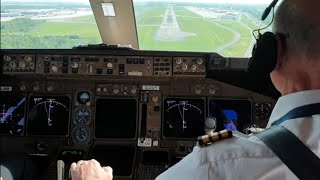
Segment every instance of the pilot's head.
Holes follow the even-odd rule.
[[[276,12],[273,27],[274,33],[279,34],[279,33],[284,35],[284,39],[280,38],[277,39],[278,50],[277,65],[275,69],[271,74],[271,78],[275,86],[282,95],[305,90],[320,89],[320,8],[320,0],[283,0]]]

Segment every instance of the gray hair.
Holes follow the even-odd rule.
[[[314,20],[320,17],[320,12],[308,12],[308,10],[303,10],[299,4],[294,1],[290,0],[283,0],[279,6],[276,12],[274,21],[273,28],[274,33],[281,33],[286,34],[290,37],[286,39],[286,47],[289,51],[306,53],[306,55],[314,57],[315,56],[320,57],[320,25],[319,20]],[[316,14],[319,16],[317,17],[310,18],[310,16]]]

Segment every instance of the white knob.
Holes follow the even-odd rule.
[[[54,65],[51,67],[51,68],[53,72],[57,72],[58,71],[58,67]]]
[[[181,64],[182,62],[181,58],[179,58],[176,60],[176,64]]]
[[[152,101],[156,103],[157,101],[158,103],[159,97],[157,96],[153,96],[152,99]]]
[[[131,91],[132,94],[136,94],[137,91],[136,88],[132,88]]]
[[[113,64],[111,63],[107,63],[107,68],[112,68],[113,66]]]
[[[203,63],[203,60],[202,59],[198,59],[197,62],[199,65]]]
[[[78,68],[79,66],[79,64],[75,62],[73,62],[71,66],[73,68]]]
[[[115,94],[118,94],[119,92],[119,88],[118,90],[117,88],[113,90],[114,95]]]
[[[101,92],[102,89],[100,87],[96,89],[97,92]]]

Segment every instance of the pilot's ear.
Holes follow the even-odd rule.
[[[277,63],[276,68],[281,67],[284,61],[284,58],[286,54],[286,43],[285,38],[284,36],[280,34],[281,35],[276,35],[277,47]]]

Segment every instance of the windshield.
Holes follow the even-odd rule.
[[[150,0],[134,0],[134,5],[140,49],[159,50],[193,51],[208,52],[216,52],[224,56],[243,57],[247,57],[251,56],[252,49],[255,42],[252,31],[260,27],[260,18],[264,10],[271,0],[263,0],[258,1],[254,0],[200,0],[196,1],[186,0],[160,0],[156,1]],[[261,25],[262,27],[266,25],[270,22],[272,15]]]
[[[71,48],[75,46],[87,44],[96,44],[102,42],[89,2],[89,0],[83,1],[73,1],[67,2],[56,0],[46,0],[42,1],[36,0],[25,0],[21,1],[13,0],[1,0],[1,48],[33,48],[37,49],[52,48]]]
[[[186,0],[133,0],[139,46],[143,50],[189,51],[206,52],[216,52],[224,56],[231,57],[250,57],[255,40],[252,34],[252,30],[268,25],[273,15],[269,15],[268,19],[261,24],[260,19],[262,13],[271,0],[200,0],[196,1]],[[88,0],[26,0],[22,1],[12,0],[1,0],[1,48],[33,48],[37,49],[50,48],[71,48],[75,46],[87,44],[98,44],[102,42],[91,7]]]

